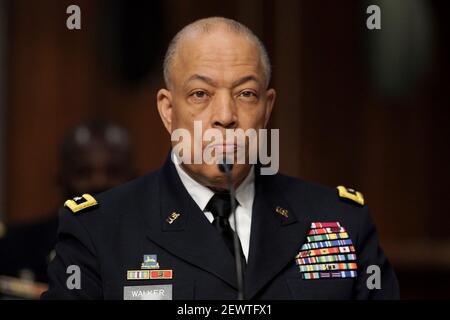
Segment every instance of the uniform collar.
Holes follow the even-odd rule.
[[[236,273],[233,257],[217,231],[208,220],[192,197],[185,188],[175,167],[169,156],[164,166],[158,173],[158,180],[148,185],[148,193],[156,195],[152,197],[145,197],[146,203],[140,207],[144,213],[148,240],[186,261],[220,278],[231,286],[237,289]],[[303,242],[311,222],[308,217],[312,211],[306,187],[303,183],[296,193],[296,211],[295,214],[283,194],[290,189],[290,181],[285,177],[277,176],[261,176],[257,164],[254,168],[254,176],[255,194],[252,209],[252,220],[250,242],[250,249],[245,281],[246,299],[252,299],[266,285],[290,263],[294,263],[294,258]],[[282,215],[277,212],[280,208],[284,209],[289,215]],[[161,214],[152,214],[157,211]]]
[[[176,160],[176,155],[172,152],[171,159],[174,164],[179,177],[182,183],[192,198],[201,210],[204,211],[208,203],[215,193],[212,190],[204,186],[191,177],[186,172]],[[254,167],[252,166],[247,176],[236,190],[236,199],[240,206],[244,207],[246,209],[250,209],[253,202],[255,191],[255,186]],[[244,211],[251,215],[250,210]]]

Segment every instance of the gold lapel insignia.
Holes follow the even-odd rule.
[[[172,224],[180,215],[180,214],[176,212],[172,212],[171,214],[166,220],[167,223]]]
[[[277,206],[275,211],[279,214],[286,218],[288,218],[288,212],[289,214],[288,210],[281,207]]]
[[[67,200],[64,204],[64,206],[68,208],[74,213],[78,212],[86,208],[94,206],[98,204],[95,198],[93,197],[89,194],[84,194],[80,197],[76,197],[72,199]]]
[[[349,199],[361,205],[364,205],[364,199],[363,194],[351,188],[347,188],[343,186],[338,186],[337,188],[340,197],[343,198]]]

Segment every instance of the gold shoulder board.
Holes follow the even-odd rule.
[[[64,204],[64,206],[68,208],[74,213],[78,212],[86,208],[94,206],[98,204],[94,197],[93,197],[89,194],[84,194],[80,197],[76,197],[72,199],[67,200]]]
[[[347,188],[343,186],[338,186],[337,189],[338,189],[338,193],[341,198],[344,198],[349,199],[361,205],[364,205],[364,198],[362,194],[362,193],[351,188]]]

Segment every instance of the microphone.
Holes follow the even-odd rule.
[[[231,174],[232,168],[233,168],[233,164],[223,163],[222,163],[218,165],[219,169],[222,173]]]
[[[232,176],[231,172],[234,164],[227,163],[224,160],[224,163],[218,164],[218,169],[222,172],[226,174],[228,187],[230,191],[231,209],[231,213],[234,217],[234,235],[233,237],[235,264],[237,278],[238,290],[238,300],[244,300],[244,277],[243,268],[242,257],[240,253],[240,247],[238,235],[238,230],[236,212],[236,201],[235,190],[232,181]]]

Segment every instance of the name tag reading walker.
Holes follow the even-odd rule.
[[[136,286],[124,286],[124,300],[172,300],[172,285],[171,284],[167,285],[158,285]]]

